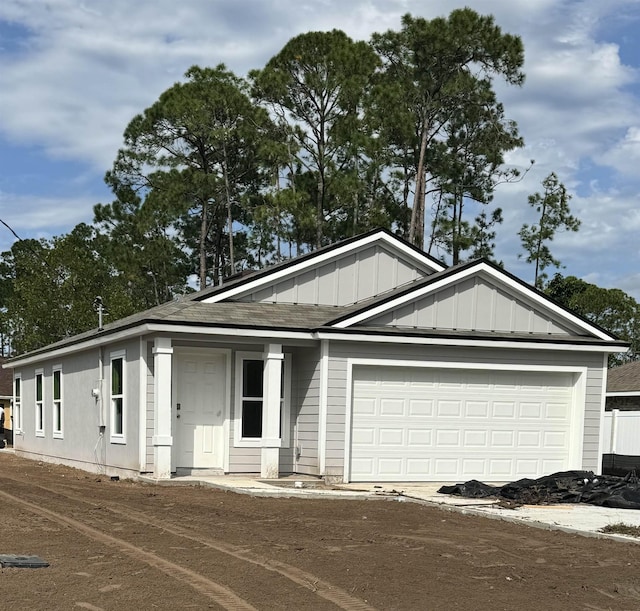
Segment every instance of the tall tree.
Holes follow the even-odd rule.
[[[172,236],[175,219],[164,207],[147,205],[143,206],[141,200],[131,188],[121,187],[118,193],[119,198],[110,204],[97,204],[94,208],[94,220],[103,237],[103,252],[117,273],[125,279],[130,290],[132,302],[140,309],[145,309],[171,300],[174,296],[188,292],[187,279],[191,268],[188,256]]]
[[[297,156],[306,171],[313,177],[314,185],[307,193],[314,203],[316,222],[315,247],[319,246],[332,239],[332,221],[343,213],[352,201],[337,197],[336,183],[344,176],[344,171],[355,158],[354,143],[363,136],[359,129],[362,100],[370,78],[377,64],[376,54],[365,42],[353,42],[343,31],[335,30],[329,32],[311,32],[294,37],[262,70],[251,72],[255,97],[268,105],[274,115],[285,120],[300,152]]]
[[[135,312],[140,306],[133,302],[127,278],[117,273],[104,252],[104,239],[92,227],[82,224],[75,227],[69,234],[48,240],[23,240],[15,242],[11,250],[2,254],[2,280],[11,282],[12,290],[8,300],[6,314],[11,322],[13,337],[13,350],[17,353],[25,352],[98,326],[98,319],[92,305],[96,296],[101,296],[108,307],[112,320]]]
[[[181,231],[185,243],[198,253],[196,269],[201,288],[223,271],[232,272],[241,255],[234,250],[234,223],[250,225],[250,213],[244,206],[246,194],[262,186],[260,167],[261,142],[269,123],[266,112],[252,104],[247,94],[245,83],[221,64],[214,68],[191,67],[185,75],[186,82],[177,83],[161,95],[158,101],[131,121],[124,133],[124,147],[119,151],[112,170],[107,173],[106,180],[118,198],[123,193],[129,199],[131,189],[141,198],[143,208],[149,206],[164,208],[175,218],[181,216],[184,222],[174,228]],[[198,230],[189,230],[185,226],[195,224]]]
[[[434,146],[432,166],[435,175],[433,181],[437,189],[434,194],[436,204],[432,222],[428,253],[436,243],[451,255],[453,265],[459,263],[465,251],[479,247],[486,251],[486,236],[480,228],[469,221],[467,211],[485,207],[491,202],[497,184],[519,180],[520,172],[516,169],[504,169],[504,153],[524,145],[515,123],[505,119],[502,105],[497,102],[495,95],[486,81],[473,81],[464,86],[469,92],[459,110],[443,127],[444,139]],[[492,227],[503,221],[500,209],[490,214]],[[487,213],[483,210],[476,218],[476,223],[487,223]],[[484,242],[482,247],[477,240]]]
[[[606,289],[587,282],[574,276],[564,277],[557,272],[544,288],[544,292],[556,301],[592,322],[597,324],[608,331],[631,343],[630,351],[626,354],[612,354],[609,358],[609,365],[612,366],[640,358],[640,306],[633,297],[621,290],[616,288]]]
[[[561,263],[551,253],[548,243],[553,240],[557,232],[562,230],[577,231],[580,225],[580,221],[570,213],[569,203],[571,196],[554,172],[542,181],[543,193],[536,192],[528,197],[528,202],[535,210],[538,216],[537,222],[532,224],[523,224],[519,234],[523,248],[527,254],[526,259],[527,263],[535,263],[534,284],[538,289],[542,287],[546,278],[545,269],[550,266],[560,267]]]
[[[396,151],[396,164],[405,180],[404,192],[408,206],[408,194],[412,183],[414,193],[409,230],[409,240],[420,247],[424,245],[425,199],[428,190],[427,184],[437,171],[433,166],[435,144],[443,138],[444,127],[466,109],[478,105],[478,98],[472,94],[479,90],[492,91],[492,78],[501,75],[509,84],[520,85],[525,79],[521,70],[524,60],[523,46],[519,37],[503,33],[491,16],[481,16],[470,8],[453,10],[448,18],[437,18],[430,21],[405,14],[400,32],[390,31],[372,36],[372,43],[384,63],[377,81],[377,94],[374,98],[372,108],[379,118],[381,135]],[[458,183],[465,178],[460,175]]]

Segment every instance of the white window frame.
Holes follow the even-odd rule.
[[[265,361],[263,352],[236,352],[235,367],[234,435],[234,447],[262,447],[262,437],[242,438],[242,414],[243,392],[243,361],[248,360],[256,360]],[[291,420],[291,361],[290,354],[284,354],[283,383],[283,396],[281,400],[281,448],[290,448],[291,438],[290,424]]]
[[[44,407],[45,401],[44,370],[42,369],[35,370],[34,383],[35,431],[35,437],[45,437],[45,414]],[[40,385],[41,395],[39,400],[38,398],[38,378],[40,378]]]
[[[20,373],[14,374],[13,395],[13,421],[14,433],[18,434],[22,433],[23,426],[22,413],[22,377]]]
[[[52,430],[53,438],[59,439],[63,439],[64,435],[63,394],[63,384],[62,365],[55,365],[52,369],[52,385],[51,389],[52,399]],[[55,383],[56,373],[59,377],[58,391],[59,389],[59,396],[57,399],[55,391],[56,385]],[[59,427],[56,426],[59,420]]]
[[[127,410],[126,391],[127,387],[126,360],[126,350],[118,350],[110,353],[109,358],[109,418],[110,442],[113,444],[126,444],[126,422]],[[122,361],[121,386],[121,393],[117,394],[113,394],[113,362],[119,359]],[[121,432],[115,433],[116,417],[116,411],[115,407],[117,400],[121,400]]]

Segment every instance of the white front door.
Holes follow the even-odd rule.
[[[226,355],[213,352],[189,352],[176,350],[174,354],[174,387],[173,391],[174,423],[174,453],[175,467],[179,469],[222,469],[224,464],[225,442],[224,432],[226,392]]]

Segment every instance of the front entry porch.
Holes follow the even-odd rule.
[[[155,479],[170,479],[172,474],[228,474],[231,446],[258,450],[260,475],[264,478],[278,478],[280,469],[280,449],[282,445],[282,421],[283,400],[281,394],[284,372],[284,355],[281,344],[267,343],[255,357],[262,362],[261,396],[244,400],[242,369],[234,371],[238,364],[230,348],[173,346],[171,338],[156,337],[153,344],[153,461],[153,474]],[[244,416],[249,414],[259,418],[258,426],[245,424]]]

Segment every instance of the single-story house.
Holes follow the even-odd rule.
[[[627,344],[555,303],[533,287],[484,259],[449,267],[385,230],[375,230],[201,291],[12,359],[15,380],[14,447],[19,455],[71,465],[98,472],[125,475],[149,474],[159,479],[187,473],[256,474],[269,479],[284,473],[308,474],[342,481],[447,481],[475,479],[504,481],[574,468],[597,469],[601,461],[602,425],[608,354],[627,350]]]

